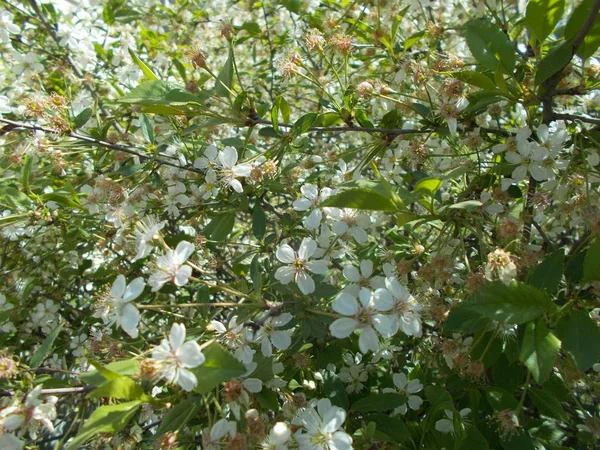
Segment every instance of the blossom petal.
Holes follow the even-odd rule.
[[[294,271],[292,267],[290,266],[285,266],[278,268],[274,275],[277,280],[282,284],[284,285],[290,283],[292,280],[294,275]]]
[[[332,309],[338,313],[348,316],[354,316],[358,311],[359,305],[355,298],[348,294],[343,292],[337,296],[332,305]]]
[[[355,319],[347,318],[341,318],[334,321],[330,326],[330,332],[334,337],[342,339],[347,337],[358,327],[358,323]]]
[[[362,354],[366,354],[370,349],[374,352],[378,350],[379,346],[379,340],[373,328],[369,326],[362,328],[361,334],[359,338],[359,348]]]
[[[177,264],[183,264],[189,257],[193,253],[195,249],[194,245],[192,243],[185,241],[180,241],[175,249],[174,260]]]
[[[122,299],[123,296],[126,290],[126,280],[124,276],[119,274],[113,283],[113,284],[111,288],[111,295],[116,299]]]
[[[188,283],[189,279],[189,278],[192,274],[192,269],[189,265],[184,265],[178,269],[176,273],[174,283],[178,286],[183,286]]]
[[[342,408],[335,406],[331,406],[327,412],[323,416],[323,431],[329,433],[334,432],[339,429],[344,422],[346,418],[346,412]]]
[[[200,346],[194,341],[190,341],[183,344],[179,349],[177,353],[179,360],[185,367],[192,368],[196,367],[204,363],[205,359],[204,355],[202,354]]]
[[[328,262],[325,260],[317,260],[313,261],[310,261],[305,264],[306,269],[315,274],[323,274],[327,271],[328,267]]]
[[[285,350],[290,347],[291,343],[291,336],[287,332],[283,331],[275,331],[271,333],[271,339],[273,346],[280,350]]]
[[[143,277],[138,277],[131,282],[127,287],[123,296],[123,302],[129,302],[133,300],[139,296],[143,291],[145,287],[145,283]]]
[[[172,350],[177,350],[181,347],[185,340],[186,334],[186,329],[185,325],[181,324],[174,323],[171,329],[169,339],[169,343]]]
[[[361,278],[360,274],[359,269],[353,266],[349,265],[344,267],[342,272],[344,277],[349,281],[356,283],[360,282]]]
[[[197,386],[198,382],[197,378],[191,371],[181,368],[183,369],[179,369],[179,376],[177,381],[181,388],[188,392],[193,390]]]
[[[293,263],[296,258],[295,252],[289,245],[285,244],[278,248],[276,252],[276,256],[279,261],[283,263],[289,264]]]
[[[139,334],[137,329],[140,319],[140,314],[138,310],[134,305],[130,304],[126,304],[122,310],[121,323],[121,328],[128,334],[133,338],[137,338]]]
[[[315,284],[312,278],[305,272],[297,273],[296,281],[299,288],[302,293],[306,295],[313,293],[315,290]]]
[[[237,163],[238,157],[237,151],[234,147],[226,146],[219,154],[218,159],[222,166],[226,168],[231,168]]]
[[[317,248],[317,242],[309,238],[304,238],[299,248],[298,253],[299,259],[306,260],[312,256],[315,252]]]

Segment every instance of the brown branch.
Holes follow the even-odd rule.
[[[203,173],[203,171],[190,166],[183,166],[156,157],[152,155],[145,154],[131,148],[116,144],[111,143],[86,136],[75,132],[61,133],[59,131],[46,127],[9,120],[10,119],[0,118],[0,122],[13,126],[13,129],[20,128],[46,132],[52,134],[63,135],[93,144],[101,147],[126,153],[140,157],[141,159],[154,161],[160,164],[196,173]]]
[[[312,127],[307,130],[313,132],[358,132],[377,133],[397,135],[414,134],[427,134],[432,132],[433,130],[396,129],[391,129],[371,127]],[[257,124],[273,126],[273,122],[263,119],[254,119],[248,124],[252,126]],[[285,128],[292,128],[294,124],[280,123],[277,126]]]
[[[600,10],[600,0],[595,0],[589,14],[580,30],[573,39],[571,46],[570,55],[566,63],[555,72],[552,76],[542,83],[544,91],[540,98],[543,108],[543,123],[548,124],[552,121],[553,115],[553,98],[556,94],[556,89],[560,81],[564,76],[563,71],[569,64],[593,26]]]
[[[600,119],[593,118],[589,117],[585,117],[577,115],[571,114],[553,113],[552,118],[557,120],[576,121],[598,125],[600,125]]]
[[[61,395],[68,394],[87,393],[97,388],[94,386],[84,386],[82,387],[61,388],[47,389],[42,389],[41,392],[42,395]],[[9,391],[0,391],[0,397],[13,397],[15,394],[15,392]]]

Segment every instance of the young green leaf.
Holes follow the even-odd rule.
[[[44,340],[39,348],[33,353],[30,363],[30,368],[38,368],[49,354],[52,349],[52,345],[62,329],[63,324],[60,322]]]
[[[384,394],[373,394],[363,397],[351,405],[350,409],[359,412],[371,412],[390,411],[406,403],[407,399],[404,395],[392,393],[388,393]]]
[[[135,63],[142,71],[146,79],[151,80],[157,80],[159,79],[157,75],[155,75],[153,71],[142,61],[141,60],[133,50],[129,49],[128,50],[130,55]]]
[[[234,378],[243,375],[246,371],[245,366],[236,359],[218,343],[213,343],[203,351],[205,358],[205,362],[200,366],[192,370],[198,380],[198,384],[194,391],[199,394],[207,393],[221,384]]]
[[[565,0],[530,0],[527,6],[525,20],[528,26],[540,43],[544,41],[553,30],[560,20],[565,10]]]
[[[461,308],[474,311],[484,316],[506,324],[520,324],[530,321],[555,308],[554,304],[548,296],[532,286],[524,283],[514,282],[507,286],[500,282],[494,282],[483,286],[465,301],[461,304]]]
[[[543,384],[550,374],[560,350],[561,346],[561,342],[547,327],[541,318],[537,320],[528,322],[524,326],[524,330],[521,343],[521,349],[519,357],[520,361],[524,363],[535,380],[538,384]]]
[[[572,356],[579,370],[584,372],[592,367],[592,365],[600,360],[600,327],[592,320],[587,312],[582,310],[574,310],[559,321],[556,327],[556,333],[558,337],[563,343],[562,348]]]

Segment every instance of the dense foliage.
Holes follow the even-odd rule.
[[[593,449],[600,443],[600,59],[600,0],[321,1],[145,0],[5,0],[0,8],[0,448],[323,449]]]

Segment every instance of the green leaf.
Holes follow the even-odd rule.
[[[92,113],[92,108],[86,108],[80,112],[73,120],[72,126],[74,131],[82,127],[88,122],[91,117]]]
[[[318,119],[319,115],[315,113],[307,113],[298,119],[294,124],[289,133],[289,135],[293,137],[297,137],[309,131],[310,129]]]
[[[544,41],[556,26],[564,13],[565,5],[565,0],[530,0],[527,6],[525,20],[529,28],[534,34],[540,43]]]
[[[427,34],[425,30],[424,30],[416,33],[415,33],[407,38],[404,43],[404,51],[406,51],[409,49],[416,43],[423,38]]]
[[[495,72],[500,66],[506,74],[512,75],[515,65],[515,52],[512,44],[507,35],[496,26],[484,19],[475,19],[468,22],[463,29],[463,35],[472,54],[479,63],[486,68]]]
[[[574,284],[579,283],[582,279],[584,275],[584,267],[587,250],[585,250],[576,253],[566,265],[565,276],[566,279],[569,284]]]
[[[245,366],[236,359],[229,353],[218,343],[213,343],[203,351],[205,358],[205,362],[200,366],[192,370],[198,380],[198,385],[193,391],[200,394],[207,393],[222,383],[243,375],[246,371]]]
[[[235,222],[235,212],[229,212],[219,215],[212,219],[210,223],[206,226],[204,230],[204,234],[210,239],[217,241],[222,241],[230,234],[233,229]]]
[[[354,112],[354,116],[360,126],[369,128],[373,128],[374,124],[370,121],[366,112],[364,109],[356,109]]]
[[[273,413],[277,413],[280,408],[279,401],[277,395],[273,390],[264,388],[259,392],[254,394],[260,405],[263,409],[269,411],[273,411]]]
[[[596,240],[590,247],[587,251],[584,261],[583,270],[583,282],[600,281],[600,239],[596,239]]]
[[[218,75],[218,80],[215,85],[215,91],[216,95],[224,97],[228,97],[229,96],[233,80],[234,73],[233,62],[233,51],[230,47],[228,58],[225,63]]]
[[[375,414],[369,414],[365,420],[369,422],[374,422],[376,425],[376,431],[382,433],[387,436],[386,442],[401,443],[411,441],[411,436],[409,430],[402,420],[383,414],[377,413]]]
[[[514,282],[507,286],[500,282],[486,284],[460,305],[462,308],[474,311],[484,316],[506,324],[520,324],[535,319],[542,314],[555,308],[554,304],[548,296],[532,286],[524,283]]]
[[[142,61],[141,60],[133,50],[129,49],[128,50],[130,55],[135,63],[142,71],[146,79],[150,80],[150,81],[159,79],[157,75],[155,75],[151,69]]]
[[[139,362],[134,358],[120,361],[118,361],[102,367],[108,371],[103,372],[111,377],[109,372],[124,375],[133,375],[139,373]],[[108,379],[97,370],[81,373],[79,377],[81,381],[89,385],[96,386],[100,386]]]
[[[397,207],[390,198],[385,196],[374,190],[363,188],[346,189],[326,199],[321,205],[323,207],[331,207],[348,208],[377,211],[398,211]]]
[[[279,126],[279,114],[281,113],[284,122],[288,122],[290,114],[290,109],[289,105],[285,99],[281,96],[277,96],[274,101],[273,106],[271,112],[271,120],[273,125],[273,129],[278,133],[280,133]]]
[[[32,201],[26,194],[15,188],[11,186],[2,186],[0,189],[0,198],[2,198],[11,206],[15,208],[20,210],[27,209],[31,206]]]
[[[515,398],[513,394],[503,389],[497,387],[488,388],[485,392],[485,396],[488,402],[494,411],[498,412],[504,410],[516,410],[518,407],[518,402]]]
[[[349,399],[344,384],[334,372],[325,371],[323,378],[323,388],[326,395],[334,405],[338,406],[346,410],[349,408]]]
[[[560,352],[561,342],[547,327],[541,318],[525,324],[520,353],[519,358],[529,370],[536,382],[541,385],[548,377]]]
[[[130,378],[126,376],[110,370],[98,363],[91,360],[91,363],[105,379],[107,380],[96,389],[91,392],[86,396],[89,398],[102,398],[100,397],[115,398],[129,400],[135,400],[148,401],[148,396],[144,394],[142,388]]]
[[[455,332],[474,333],[478,332],[490,323],[490,319],[474,311],[463,308],[459,305],[451,309],[448,317],[444,323],[444,333],[447,334]]]
[[[556,327],[556,334],[563,344],[562,348],[572,356],[578,368],[583,372],[591,368],[593,364],[600,360],[600,329],[594,320],[591,319],[586,311],[580,310],[570,311],[568,316],[562,318],[558,323]]]
[[[154,128],[148,117],[144,114],[141,114],[140,117],[141,128],[144,139],[150,144],[155,143]]]
[[[201,397],[192,395],[179,403],[169,410],[167,414],[163,418],[159,427],[156,433],[157,437],[169,432],[182,430],[183,426],[196,416],[197,414],[204,406]]]
[[[591,13],[594,4],[594,0],[583,0],[576,8],[569,19],[564,32],[565,39],[571,39],[575,37],[580,30]],[[583,58],[586,59],[590,58],[600,46],[600,21],[597,17],[591,28],[585,37],[583,42],[577,50],[577,54]]]
[[[567,416],[561,404],[550,392],[535,388],[530,388],[527,392],[527,394],[541,414],[561,420],[567,421]]]
[[[180,114],[189,111],[190,109],[195,110],[202,107],[201,103],[208,97],[206,96],[201,96],[190,93],[183,88],[166,81],[158,80],[144,82],[116,101],[118,103],[133,104],[141,106],[144,111],[159,114]]]
[[[31,169],[33,161],[32,155],[28,154],[25,157],[25,162],[21,171],[21,181],[23,188],[25,192],[30,192],[30,183]]]
[[[485,89],[495,89],[496,85],[494,81],[490,78],[482,73],[475,71],[462,71],[450,73],[451,76],[459,80],[471,85]]]
[[[258,203],[253,208],[252,223],[252,231],[254,236],[260,241],[263,239],[266,231],[266,222],[267,218],[263,210]]]
[[[406,403],[407,399],[404,395],[393,393],[388,393],[384,394],[372,394],[364,397],[353,403],[350,409],[359,412],[375,412],[392,410]]]
[[[539,62],[535,76],[535,85],[540,85],[568,64],[572,57],[572,50],[573,44],[572,40],[561,40],[559,43],[552,47],[544,58]]]
[[[534,271],[529,279],[529,283],[540,290],[553,294],[557,291],[561,281],[564,270],[564,250],[561,249],[547,256],[544,260]]]
[[[425,178],[420,180],[415,184],[414,191],[416,192],[420,191],[425,193],[430,196],[433,197],[438,190],[439,190],[442,185],[442,180],[435,178]]]
[[[114,434],[122,430],[134,416],[143,403],[139,401],[132,401],[115,405],[106,405],[98,407],[90,416],[86,421],[75,438],[70,441],[66,446],[66,450],[73,450],[81,448],[89,439],[101,433],[107,433]]]
[[[44,360],[48,355],[52,349],[52,346],[56,338],[62,329],[63,325],[62,323],[59,323],[52,331],[44,340],[41,345],[34,353],[31,358],[30,365],[31,368],[37,368],[41,365]]]

